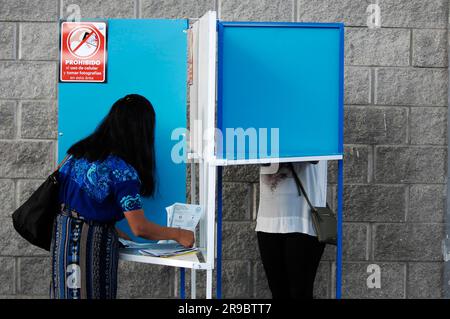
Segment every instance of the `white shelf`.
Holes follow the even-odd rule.
[[[253,164],[265,164],[274,163],[297,162],[306,162],[310,161],[331,160],[339,160],[343,159],[343,155],[328,155],[326,156],[314,156],[296,157],[274,158],[249,159],[235,159],[237,160],[219,159],[217,158],[212,161],[211,164],[218,166],[236,165]]]
[[[202,249],[195,253],[191,253],[178,256],[168,257],[163,258],[161,257],[155,257],[143,255],[139,252],[139,249],[121,248],[119,254],[120,260],[152,264],[170,266],[175,267],[196,269],[205,270],[209,270],[213,268],[212,265],[205,262],[201,262],[198,257],[199,254],[204,261],[203,255],[204,256]]]
[[[254,164],[284,163],[289,162],[304,162],[326,160],[339,160],[343,159],[343,155],[340,154],[336,155],[314,156],[296,157],[274,158],[263,158],[259,159],[255,158],[245,159],[238,159],[234,160],[222,159],[214,157],[209,159],[204,158],[197,154],[188,154],[187,159],[188,163],[196,162],[200,162],[204,161],[210,165],[217,166],[237,165]]]

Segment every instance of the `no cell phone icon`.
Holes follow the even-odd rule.
[[[99,38],[98,31],[93,28],[86,26],[74,29],[70,34],[67,40],[68,41],[67,46],[69,49],[70,53],[79,58],[88,58],[96,54],[99,48]]]

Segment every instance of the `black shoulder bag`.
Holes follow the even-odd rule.
[[[59,211],[58,200],[59,186],[58,179],[59,169],[69,157],[67,155],[56,169],[40,186],[12,215],[13,225],[16,231],[25,239],[32,244],[49,251],[52,235],[53,222],[56,215]]]
[[[314,207],[310,201],[303,186],[299,177],[296,173],[292,163],[290,163],[289,166],[293,176],[296,183],[299,196],[303,193],[304,197],[306,200],[311,210],[312,217],[312,221],[318,237],[319,242],[329,244],[336,245],[337,241],[337,223],[336,216],[327,203],[326,207]]]

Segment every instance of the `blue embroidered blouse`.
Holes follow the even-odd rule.
[[[88,220],[103,222],[111,222],[120,220],[124,218],[124,212],[143,208],[139,191],[141,182],[135,169],[118,156],[110,155],[103,161],[98,161],[90,162],[83,158],[77,159],[72,156],[69,157],[59,170],[59,180],[60,184],[59,197],[60,204],[63,203],[68,207],[77,211],[80,215]]]

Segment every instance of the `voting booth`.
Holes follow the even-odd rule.
[[[253,164],[329,160],[338,160],[337,210],[338,230],[336,264],[336,298],[341,298],[342,266],[342,208],[343,186],[343,95],[344,51],[344,27],[341,23],[227,22],[218,21],[218,28],[217,126],[224,136],[216,151],[214,162],[218,167],[219,182],[218,197],[222,197],[221,180],[221,166]],[[236,142],[244,138],[254,142],[239,148]],[[219,224],[217,232],[219,257],[221,248],[221,227]],[[222,218],[221,201],[219,201],[218,214],[218,223]],[[220,277],[221,261],[220,257],[216,266]],[[222,295],[218,286],[217,295]]]
[[[194,80],[191,90],[190,117],[190,159],[199,161],[200,173],[200,204],[213,206],[215,201],[215,191],[212,179],[217,179],[217,286],[216,296],[221,299],[222,255],[222,166],[305,161],[338,160],[338,201],[337,205],[338,229],[336,264],[336,297],[341,298],[342,264],[343,125],[344,26],[339,23],[231,22],[215,21],[215,13],[209,13],[193,25],[193,47],[197,49],[193,54]],[[206,190],[202,189],[202,184],[211,187]],[[217,130],[212,132],[213,125],[217,125]],[[217,108],[213,99],[217,98]]]
[[[206,271],[206,298],[212,298],[213,269],[216,268],[216,296],[221,299],[222,257],[222,167],[229,165],[325,160],[338,160],[338,244],[336,262],[336,297],[340,299],[342,256],[342,234],[343,76],[343,24],[301,23],[222,22],[217,20],[216,12],[210,11],[190,25],[188,20],[113,19],[103,20],[101,25],[86,21],[83,40],[71,45],[72,33],[78,26],[61,33],[61,42],[68,43],[67,51],[75,57],[80,54],[80,61],[60,68],[58,127],[58,156],[61,161],[70,145],[92,132],[118,98],[131,93],[141,94],[152,102],[156,113],[155,141],[157,181],[157,191],[154,198],[144,199],[144,210],[147,218],[164,226],[167,218],[165,208],[176,202],[186,202],[186,166],[191,166],[191,201],[203,207],[204,214],[199,224],[196,244],[199,249],[198,253],[167,258],[145,256],[132,249],[122,250],[120,256],[122,260],[177,267],[180,269],[180,297],[185,297],[185,269],[191,270],[191,297],[196,298],[196,271]],[[84,55],[101,55],[104,64],[95,65],[86,64]],[[186,152],[180,151],[182,161],[173,161],[173,151],[180,145],[185,145]],[[83,50],[83,45],[90,42],[101,50]],[[127,224],[124,220],[119,227],[131,236]],[[187,130],[188,92],[189,96],[189,131]],[[65,53],[61,49],[61,64]]]

